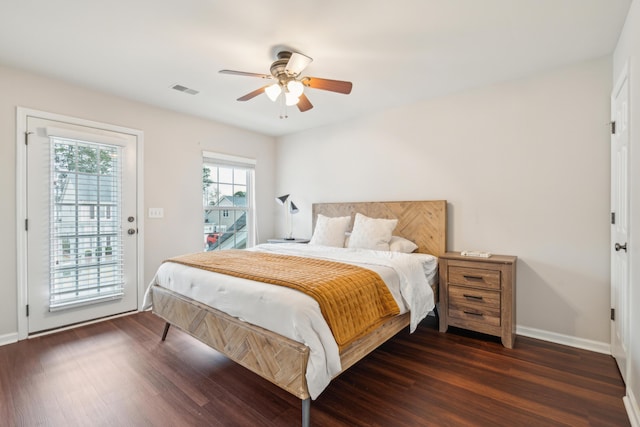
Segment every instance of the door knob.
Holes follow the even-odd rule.
[[[136,232],[136,230],[132,228],[128,229],[127,233],[130,235],[134,235]]]
[[[616,252],[620,251],[621,250],[625,250],[623,251],[627,252],[627,244],[626,242],[622,245],[616,242],[614,247]]]

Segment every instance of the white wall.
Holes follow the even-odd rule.
[[[630,151],[630,170],[631,178],[630,195],[631,209],[630,216],[631,220],[630,229],[631,235],[628,244],[630,255],[630,278],[631,288],[629,305],[630,309],[630,328],[629,333],[630,339],[629,348],[630,356],[627,380],[627,396],[633,408],[632,412],[636,425],[640,425],[640,310],[640,253],[640,197],[640,50],[640,5],[638,1],[633,1],[613,58],[613,82],[617,78],[628,60],[630,65]]]
[[[611,58],[602,58],[520,80],[496,85],[386,111],[360,119],[280,138],[277,147],[278,157],[277,193],[290,193],[301,211],[294,219],[295,236],[309,236],[311,232],[311,202],[447,199],[449,203],[449,250],[476,249],[518,256],[517,291],[517,326],[595,342],[606,349],[609,342],[609,140],[608,127],[611,84]]]
[[[148,284],[160,262],[170,256],[202,249],[202,203],[201,186],[202,150],[219,152],[257,159],[256,173],[257,207],[263,214],[258,217],[258,227],[264,240],[273,235],[274,211],[275,139],[217,123],[187,116],[9,68],[0,66],[0,173],[0,196],[4,204],[0,212],[0,236],[4,236],[4,244],[0,246],[0,270],[2,274],[0,285],[0,340],[17,332],[16,291],[16,140],[16,107],[18,106],[138,129],[144,131],[144,207],[164,207],[165,219],[145,219],[145,232],[144,287]]]

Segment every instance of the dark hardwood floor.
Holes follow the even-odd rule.
[[[0,347],[0,426],[298,426],[301,419],[301,404],[298,399],[234,363],[175,328],[170,329],[166,342],[160,342],[164,322],[150,313],[141,313]],[[445,334],[438,333],[433,318],[428,318],[413,335],[402,332],[335,380],[310,407],[312,426],[602,426],[629,426],[623,403],[624,387],[613,357],[518,336],[514,350],[504,349],[497,339],[456,331]]]

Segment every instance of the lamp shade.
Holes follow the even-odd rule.
[[[290,92],[285,92],[285,103],[287,106],[291,106],[296,105],[299,101],[299,97],[294,94]]]
[[[295,204],[294,205],[293,201],[290,201],[290,213],[293,214],[298,213],[299,211],[299,210]]]
[[[284,205],[288,198],[289,198],[289,194],[287,194],[276,198],[276,202],[280,204],[280,205]]]
[[[300,81],[294,80],[290,80],[287,84],[287,89],[289,93],[293,94],[293,96],[298,97],[302,94],[304,90],[304,86]]]
[[[273,84],[265,88],[265,92],[271,101],[276,101],[282,90],[278,82]]]

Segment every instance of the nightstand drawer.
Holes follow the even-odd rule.
[[[475,287],[480,287],[496,289],[501,289],[501,274],[500,270],[454,266],[449,266],[448,272],[449,282],[453,284],[464,285]]]
[[[501,307],[500,300],[501,294],[497,291],[481,290],[455,286],[449,286],[449,298],[448,311],[450,317],[485,323],[490,325],[497,326],[501,326]]]
[[[449,306],[476,307],[488,308],[497,310],[499,314],[500,306],[500,301],[501,295],[499,291],[494,291],[471,288],[450,285],[449,288]]]
[[[485,324],[491,326],[500,327],[500,314],[497,315],[479,310],[459,310],[450,308],[449,313],[450,320],[449,324],[453,326],[466,327],[470,327],[466,324],[457,324],[456,319]]]

